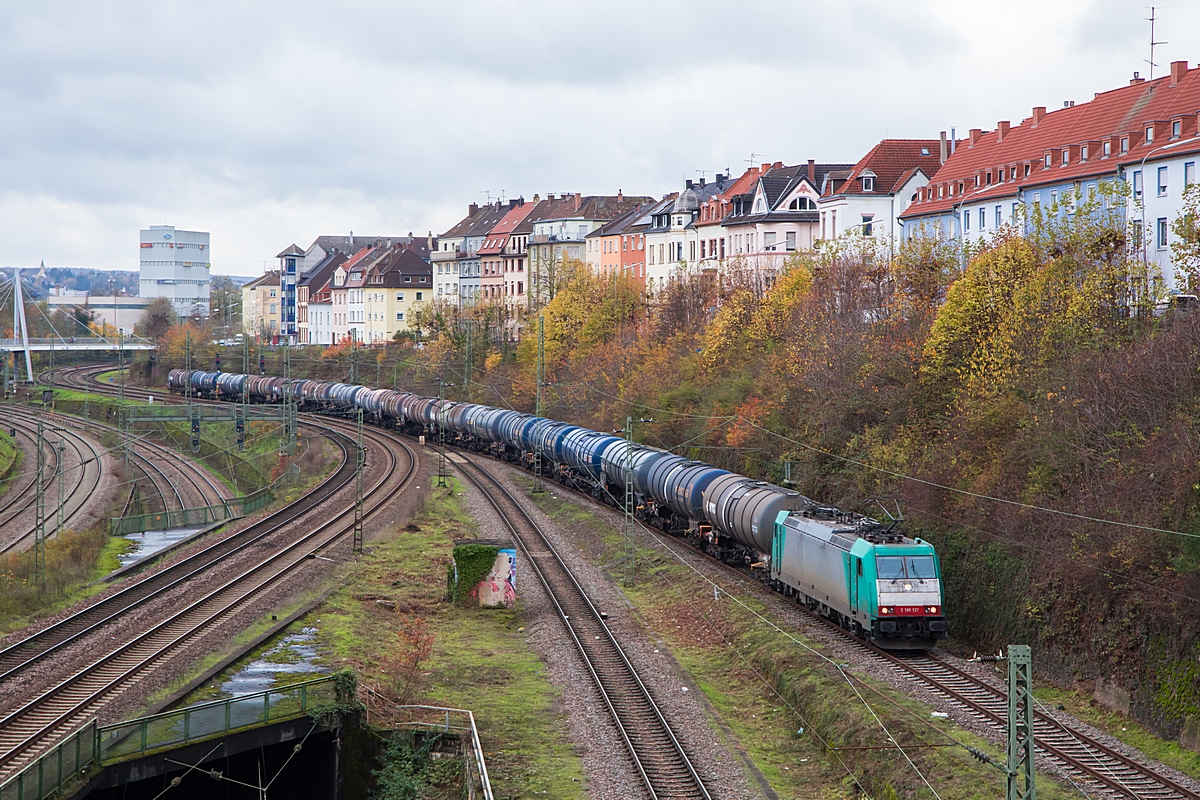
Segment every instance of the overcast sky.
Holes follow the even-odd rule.
[[[1149,9],[1135,0],[962,2],[626,2],[262,2],[110,2],[3,3],[0,7],[0,265],[62,265],[137,269],[139,228],[162,223],[211,232],[214,273],[252,275],[286,245],[328,233],[395,234],[447,230],[473,201],[569,191],[660,195],[705,172],[742,171],[750,161],[855,161],[881,137],[935,138],[942,129],[992,128],[1000,118],[1020,122],[1033,106],[1084,100],[1148,71]],[[1158,7],[1159,75],[1171,60],[1200,60],[1200,3],[1176,1]]]

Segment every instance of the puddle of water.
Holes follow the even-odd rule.
[[[275,687],[281,674],[299,676],[311,673],[315,676],[328,670],[317,664],[316,628],[309,626],[281,638],[271,648],[230,676],[221,684],[221,694],[228,696],[264,691]]]
[[[120,555],[118,559],[122,567],[160,551],[200,531],[204,527],[190,527],[131,534],[124,537],[135,543],[135,547],[126,553]]]

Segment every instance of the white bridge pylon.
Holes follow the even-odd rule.
[[[31,353],[51,351],[104,351],[127,350],[155,350],[154,342],[138,337],[122,338],[117,341],[101,336],[76,337],[72,336],[64,337],[51,327],[52,337],[30,339],[28,332],[28,323],[26,318],[24,296],[19,268],[13,268],[14,339],[0,339],[0,353],[20,352],[24,353],[27,381],[33,382]]]

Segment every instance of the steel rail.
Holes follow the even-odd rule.
[[[171,653],[193,639],[208,633],[259,595],[302,566],[311,563],[310,556],[353,531],[353,503],[297,539],[169,617],[0,720],[0,772],[10,772],[25,760],[20,757],[39,746],[53,745],[53,739],[85,713],[90,714],[109,695],[141,679]],[[363,516],[370,519],[389,503],[395,492],[403,490],[415,479],[418,464],[415,452],[407,444],[399,443],[408,456],[408,466],[399,477],[398,460],[391,438],[373,436],[374,444],[381,444],[388,459],[382,474],[364,494],[364,501],[371,501]]]
[[[56,514],[60,506],[64,509],[63,515],[64,525],[76,517],[86,505],[86,499],[96,492],[105,473],[99,450],[81,434],[60,425],[57,430],[47,430],[43,433],[54,433],[74,452],[79,465],[78,474],[65,497],[58,497],[56,490],[54,507],[46,511],[47,522]],[[0,546],[0,556],[16,550],[36,533],[35,526]],[[20,418],[25,426],[35,426],[36,420],[32,422],[27,417],[36,416],[32,411],[14,408],[14,419]],[[70,472],[65,462],[58,462],[58,448],[48,445],[56,454],[56,466],[51,478],[57,478],[59,471]],[[47,491],[57,485],[57,481],[48,478],[43,488]],[[88,470],[86,465],[95,463],[94,469]],[[90,452],[92,456],[85,456],[85,450]],[[72,509],[71,504],[73,497],[76,501]],[[91,482],[85,489],[90,474]]]
[[[460,470],[485,496],[519,544],[559,614],[616,726],[639,775],[653,798],[697,797],[708,800],[710,796],[670,726],[600,614],[541,528],[508,490],[470,458],[463,456],[462,461],[468,468]],[[543,547],[549,558],[540,555]]]

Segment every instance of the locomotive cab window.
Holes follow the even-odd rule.
[[[876,563],[877,572],[879,580],[899,580],[905,578],[905,559],[901,556],[876,556]]]
[[[934,567],[934,559],[930,556],[907,556],[906,561],[907,577],[920,580],[937,578]]]
[[[876,563],[879,580],[899,580],[908,579],[923,580],[936,578],[933,556],[876,556]]]

